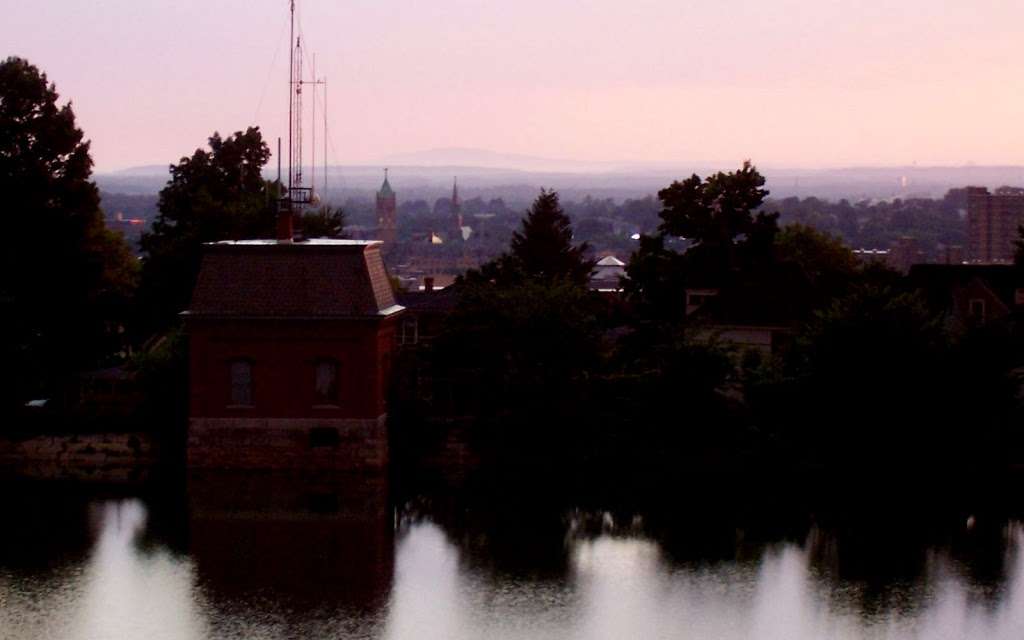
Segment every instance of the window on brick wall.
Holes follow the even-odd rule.
[[[979,322],[985,322],[986,318],[986,304],[984,299],[977,298],[979,299],[971,299],[969,302],[969,316],[972,321]]]
[[[253,380],[251,361],[244,359],[231,360],[229,367],[230,383],[230,404],[234,406],[253,406],[252,384]]]
[[[338,382],[338,378],[339,366],[337,361],[332,359],[321,359],[316,362],[315,371],[315,402],[319,405],[335,405],[339,404],[338,397],[339,393]]]
[[[418,344],[418,321],[414,318],[406,318],[401,325],[401,344],[405,345]]]

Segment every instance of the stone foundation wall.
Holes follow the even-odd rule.
[[[300,469],[319,469],[343,471],[382,471],[388,465],[388,443],[386,415],[375,419],[294,419],[272,418],[192,418],[189,423],[188,444],[188,466],[197,469],[262,469],[277,470]]]
[[[61,435],[38,436],[20,440],[0,439],[0,471],[28,477],[51,479],[91,480],[105,482],[134,481],[143,479],[157,462],[157,455],[150,436],[142,433],[115,433],[109,434]]]

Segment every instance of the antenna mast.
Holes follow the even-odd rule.
[[[315,85],[326,83],[321,80],[304,81],[302,74],[302,47],[301,36],[295,37],[295,0],[289,0],[290,14],[290,37],[289,94],[289,119],[288,132],[289,138],[288,179],[287,192],[281,199],[282,209],[288,211],[292,217],[299,215],[303,207],[314,202],[314,185],[303,186],[303,172],[302,89],[304,84],[314,85],[314,105],[316,97],[315,92]]]
[[[312,108],[311,123],[311,160],[310,185],[313,192],[311,195],[311,200],[316,200],[315,190],[316,186],[316,101],[316,86],[314,83],[313,88],[311,110]],[[313,52],[312,59],[311,72],[314,82],[316,81],[316,56]]]
[[[326,197],[327,193],[327,146],[328,142],[327,123],[327,84],[326,77],[323,77],[323,84],[323,142],[323,196]]]
[[[290,49],[289,88],[289,165],[288,190],[284,204],[294,214],[300,213],[303,206],[312,202],[312,187],[303,187],[302,120],[302,85],[305,84],[302,79],[302,48],[301,37],[295,37],[295,0],[289,0],[290,12],[290,44]]]

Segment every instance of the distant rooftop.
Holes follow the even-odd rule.
[[[315,238],[300,241],[284,242],[273,239],[228,240],[209,243],[204,244],[209,245],[242,246],[274,246],[278,245],[287,246],[361,246],[380,245],[382,241],[371,240],[332,239],[326,238]]]
[[[612,266],[621,267],[625,266],[625,263],[614,256],[610,255],[603,258],[596,263],[596,266]]]

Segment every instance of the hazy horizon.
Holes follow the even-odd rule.
[[[747,157],[762,167],[819,168],[924,166],[1021,165],[1024,131],[1017,123],[1024,101],[1024,81],[1014,67],[1024,49],[1016,27],[1024,21],[1023,4],[996,0],[952,4],[911,0],[867,6],[853,1],[749,0],[728,4],[650,0],[624,4],[600,0],[584,6],[560,0],[485,6],[465,0],[443,0],[427,5],[385,0],[346,3],[300,0],[300,18],[309,68],[315,52],[318,76],[328,78],[330,164],[367,165],[428,150],[477,149],[499,154],[615,165],[735,166]],[[215,130],[225,134],[257,124],[270,143],[287,132],[287,0],[163,3],[54,1],[41,5],[0,0],[5,19],[0,30],[8,55],[23,56],[46,73],[64,99],[73,101],[79,125],[91,141],[97,172],[173,162],[197,148]]]

